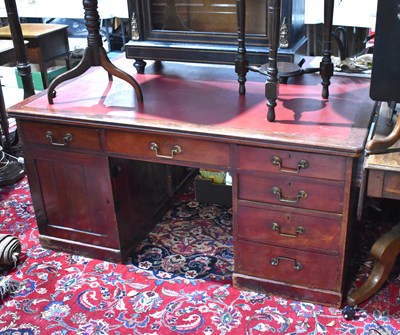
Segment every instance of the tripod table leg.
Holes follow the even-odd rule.
[[[375,263],[371,273],[365,283],[359,288],[350,294],[347,300],[350,306],[355,306],[369,298],[375,293],[376,293],[389,276],[397,257],[400,252],[400,224],[397,224],[393,229],[385,234],[375,242],[371,249],[371,254],[375,259]]]

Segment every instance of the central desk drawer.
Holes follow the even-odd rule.
[[[98,129],[87,128],[71,126],[34,122],[23,122],[18,125],[22,138],[25,143],[47,145],[55,148],[76,149],[83,149],[87,150],[100,151],[101,149],[100,133]]]
[[[223,143],[193,139],[183,137],[134,132],[106,131],[106,147],[109,152],[120,154],[126,154],[141,158],[160,160],[168,160],[193,163],[199,163],[224,167],[230,167],[230,162],[229,145]]]
[[[235,248],[235,271],[242,274],[263,278],[270,280],[282,282],[314,288],[330,290],[338,290],[339,263],[339,258],[335,256],[310,252],[287,248],[283,248],[255,243],[241,241],[237,241]]]
[[[310,178],[293,177],[289,178],[278,174],[270,174],[270,177],[264,177],[242,174],[239,175],[239,197],[240,199],[272,204],[315,210],[334,213],[341,213],[343,208],[344,190],[344,182],[339,182],[323,180],[317,180]]]

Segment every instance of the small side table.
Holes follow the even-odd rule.
[[[67,69],[70,69],[70,53],[68,40],[67,25],[56,24],[26,23],[22,23],[21,27],[24,40],[28,41],[27,49],[29,62],[38,64],[40,69],[44,88],[49,87],[49,82],[47,74],[47,63],[57,58],[65,58]],[[0,27],[0,39],[12,39],[9,26]]]
[[[368,143],[370,148],[379,147],[374,143],[385,143],[391,146],[386,148],[386,153],[378,154],[369,154],[366,158],[363,170],[362,184],[360,192],[359,211],[358,216],[361,217],[361,208],[364,194],[371,197],[400,200],[400,135],[397,131],[397,138],[394,138],[393,131],[388,135],[391,130],[387,126],[389,118],[389,108],[386,103],[382,103],[382,105],[374,137]],[[348,306],[343,309],[343,314],[346,319],[351,320],[355,317],[355,306],[368,299],[376,293],[386,281],[391,272],[397,258],[400,253],[400,222],[394,227],[378,239],[372,246],[370,253],[375,262],[372,270],[367,280],[357,289],[350,294],[347,299]],[[398,129],[400,122],[398,117],[394,129]],[[391,141],[386,140],[389,137]]]

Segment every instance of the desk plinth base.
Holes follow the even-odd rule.
[[[343,298],[341,293],[332,291],[314,289],[296,285],[289,285],[286,283],[274,281],[256,277],[235,273],[233,275],[233,286],[240,289],[255,291],[274,294],[281,296],[288,297],[291,299],[311,302],[341,308]]]
[[[132,254],[133,250],[137,247],[137,244],[133,244],[129,250],[124,250],[109,248],[91,244],[75,241],[49,236],[44,235],[40,235],[39,240],[42,248],[47,249],[59,251],[82,256],[95,259],[100,259],[111,262],[118,263],[123,263],[127,262]]]

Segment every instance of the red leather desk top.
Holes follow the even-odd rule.
[[[267,109],[264,94],[265,77],[256,73],[249,73],[246,85],[247,93],[243,96],[238,95],[238,85],[233,66],[220,66],[184,63],[165,62],[159,71],[154,65],[146,66],[146,74],[142,75],[136,74],[131,60],[120,58],[114,64],[133,76],[140,84],[143,91],[144,101],[143,105],[138,104],[133,89],[128,83],[117,78],[109,83],[106,71],[100,67],[94,67],[77,79],[68,82],[56,88],[57,95],[52,106],[48,104],[46,91],[10,108],[9,112],[11,116],[27,119],[45,119],[70,123],[83,123],[90,126],[121,127],[128,127],[170,131],[234,139],[241,141],[279,143],[291,143],[294,147],[303,146],[340,151],[343,154],[357,155],[362,151],[374,103],[369,97],[369,79],[333,76],[328,101],[321,98],[320,74],[307,74],[301,77],[290,78],[288,84],[281,84],[276,114],[276,121],[271,123],[266,120]]]

